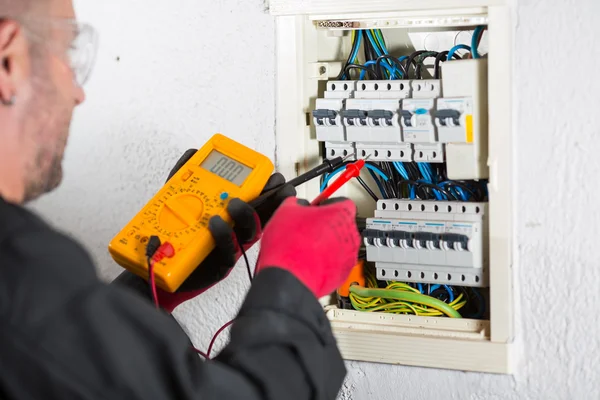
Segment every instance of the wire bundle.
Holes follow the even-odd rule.
[[[338,169],[329,174],[324,174],[321,179],[321,183],[320,192],[324,191],[330,181],[339,174],[343,172],[348,164],[352,164],[352,161],[347,161],[342,164]],[[373,178],[378,176],[384,181],[389,180],[389,177],[376,166],[371,163],[366,163],[365,166]],[[378,196],[374,193],[364,180],[360,177],[356,177],[359,183],[365,190],[375,201],[379,200]]]
[[[407,284],[399,282],[391,282],[384,288],[378,288],[377,282],[371,273],[367,275],[367,287],[352,286],[350,289],[350,300],[352,305],[356,310],[368,312],[380,312],[396,314],[408,314],[422,316],[441,316],[445,315],[452,318],[462,318],[458,311],[466,305],[466,301],[462,293],[451,302],[447,303],[441,300],[431,296],[423,294],[418,290]]]
[[[388,162],[379,163],[367,161],[366,166],[368,172],[375,183],[383,199],[403,198],[427,200],[472,201],[480,202],[487,200],[487,181],[458,181],[448,180],[445,175],[443,164]],[[331,173],[322,176],[320,191],[324,191],[329,182],[342,172],[351,161],[348,161]],[[375,201],[380,199],[363,179],[359,177],[358,182]]]
[[[372,177],[381,190],[383,198],[402,198],[428,200],[473,201],[485,201],[487,197],[487,181],[460,181],[448,180],[443,164],[391,162],[383,162],[378,164],[372,163],[387,175],[388,180],[381,180],[381,175]]]
[[[445,285],[437,285],[409,284],[398,282],[388,282],[384,288],[380,288],[377,281],[372,272],[367,270],[366,287],[350,286],[350,300],[353,308],[359,311],[436,317],[445,316],[453,318],[482,318],[485,313],[485,301],[477,289],[472,288],[456,287]]]
[[[359,79],[364,79],[368,75],[374,79],[394,79],[398,78],[403,79],[406,75],[405,68],[401,63],[402,60],[389,55],[381,30],[359,30],[352,32],[352,48],[350,54],[337,79],[342,80],[352,79],[351,72],[354,70],[360,70],[360,75]],[[365,63],[364,65],[358,64],[359,60],[358,54],[362,45]]]
[[[448,51],[440,52],[422,50],[416,51],[409,55],[405,55],[398,58],[389,54],[382,31],[378,29],[352,31],[352,50],[337,79],[342,80],[352,79],[351,72],[356,70],[360,71],[359,80],[369,78],[377,80],[388,79],[411,79],[411,67],[414,79],[423,79],[422,72],[424,68],[424,61],[428,58],[435,58],[433,75],[434,79],[440,79],[440,63],[452,59],[462,59],[457,53],[458,50],[466,50],[471,53],[471,58],[480,58],[478,47],[486,27],[478,26],[474,31],[470,46],[463,44],[456,45]],[[359,64],[359,56],[361,45],[364,53],[364,64]]]

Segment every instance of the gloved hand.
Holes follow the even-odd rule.
[[[361,240],[356,223],[356,205],[348,199],[331,199],[318,206],[310,206],[307,201],[291,198],[284,201],[266,227],[262,237],[261,248],[257,266],[257,274],[268,268],[281,268],[292,273],[319,298],[331,293],[344,283],[350,272],[357,263]]]
[[[209,222],[209,228],[216,242],[216,247],[188,278],[175,293],[170,293],[157,288],[157,293],[160,305],[165,311],[172,312],[178,305],[199,295],[227,277],[241,256],[241,250],[238,244],[238,239],[246,251],[260,239],[262,232],[262,228],[269,220],[275,211],[286,198],[295,196],[296,192],[293,186],[285,184],[285,178],[280,174],[276,173],[269,180],[263,190],[265,192],[280,187],[279,191],[255,210],[248,204],[238,199],[233,199],[229,202],[227,210],[234,223],[233,230],[222,218],[215,216]],[[114,282],[132,288],[146,296],[150,293],[148,284],[146,280],[125,270]],[[187,151],[179,160],[169,175],[168,180],[197,152],[192,149]]]

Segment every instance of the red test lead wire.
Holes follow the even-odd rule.
[[[358,177],[362,168],[364,168],[365,164],[365,160],[361,159],[352,164],[348,164],[345,170],[339,178],[338,178],[332,183],[311,202],[311,205],[318,205],[329,198],[338,190],[345,184],[353,178]]]
[[[155,305],[157,309],[160,309],[160,305],[158,299],[157,291],[154,274],[154,266],[155,262],[152,258],[149,261],[149,273],[150,285],[152,293],[152,297]]]
[[[171,258],[176,254],[173,246],[169,242],[165,242],[159,247],[151,258],[149,258],[149,269],[150,287],[151,285],[153,300],[158,310],[160,308],[155,280],[154,268],[156,263],[161,261],[165,258]],[[193,346],[193,350],[206,359],[209,360],[214,344],[221,333],[227,328],[232,325],[234,321],[229,321],[215,333],[209,345],[207,353],[205,353]]]
[[[169,242],[165,242],[160,246],[154,254],[149,260],[149,276],[153,299],[157,309],[160,308],[155,280],[154,267],[156,263],[161,261],[165,258],[170,258],[175,255],[175,251],[173,246]]]

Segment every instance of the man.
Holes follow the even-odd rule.
[[[334,290],[344,279],[356,261],[360,241],[355,222],[355,207],[348,199],[315,208],[296,198],[279,174],[272,177],[269,187],[280,187],[278,199],[259,211],[234,198],[227,209],[235,221],[236,233],[217,217],[209,222],[218,246],[176,294],[160,293],[160,302],[165,310],[157,311],[148,300],[129,289],[141,281],[125,273],[113,286],[98,281],[90,258],[79,245],[56,231],[21,206],[58,186],[62,176],[61,165],[73,109],[84,101],[82,86],[91,70],[90,57],[81,57],[95,38],[90,28],[75,22],[71,0],[0,0],[0,399],[318,399],[335,398],[346,372],[328,323],[316,299]],[[271,219],[265,230],[253,285],[232,327],[230,344],[213,360],[204,362],[193,350],[187,337],[167,312],[182,302],[195,296],[228,275],[240,254],[236,237],[246,248],[260,237],[261,226]]]

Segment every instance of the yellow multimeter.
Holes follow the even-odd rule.
[[[154,264],[154,272],[157,286],[169,292],[175,292],[185,280],[210,253],[215,248],[215,242],[208,228],[210,218],[219,214],[228,224],[232,222],[226,210],[228,201],[234,197],[249,202],[259,196],[274,170],[274,165],[267,157],[236,142],[220,134],[216,134],[188,161],[123,229],[109,244],[109,251],[114,260],[124,268],[146,279],[148,278],[148,268],[146,256],[146,247],[150,236],[158,236],[162,243],[168,242],[175,248],[175,255],[171,258],[166,258]]]

